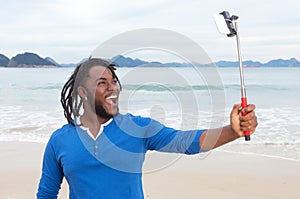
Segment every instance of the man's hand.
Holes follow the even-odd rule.
[[[246,108],[242,109],[241,108],[241,104],[235,104],[233,107],[233,108],[230,115],[230,124],[232,129],[239,137],[243,137],[244,135],[243,131],[250,131],[251,135],[252,134],[254,133],[257,126],[258,125],[257,118],[254,111],[255,109],[255,105],[251,104],[249,104]],[[242,116],[242,112],[248,113],[246,114],[248,115]]]
[[[205,151],[213,149],[223,145],[232,141],[240,137],[244,137],[244,131],[250,131],[251,134],[253,134],[258,124],[257,122],[257,118],[254,112],[255,107],[256,106],[251,104],[242,110],[241,108],[241,104],[238,104],[234,105],[230,115],[230,125],[215,129],[210,129],[205,131],[200,137],[199,141],[201,149]],[[242,111],[243,111],[248,114],[246,116],[242,116]]]

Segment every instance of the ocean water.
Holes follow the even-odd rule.
[[[228,124],[230,111],[233,105],[240,102],[240,89],[238,68],[142,68],[120,68],[116,71],[121,80],[123,88],[120,98],[120,113],[130,112],[137,115],[148,116],[155,118],[170,127],[184,129],[207,128]],[[287,159],[300,162],[300,68],[244,68],[245,80],[248,98],[248,102],[257,105],[256,113],[259,120],[259,125],[256,132],[252,137],[250,142],[245,142],[242,138],[218,149],[222,151]],[[64,83],[75,68],[25,68],[0,68],[0,141],[15,141],[46,142],[53,131],[66,123],[60,103],[60,92]]]

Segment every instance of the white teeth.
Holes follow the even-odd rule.
[[[118,97],[116,96],[110,96],[105,99],[114,99]]]

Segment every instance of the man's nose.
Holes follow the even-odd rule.
[[[107,90],[111,91],[119,89],[118,88],[118,84],[114,82],[110,82],[112,83],[108,83],[107,86]]]

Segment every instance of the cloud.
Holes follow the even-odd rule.
[[[172,30],[184,35],[198,43],[209,55],[213,60],[226,59],[236,59],[234,40],[230,39],[218,34],[212,16],[223,10],[228,10],[232,14],[237,14],[240,18],[239,27],[241,35],[241,43],[246,57],[256,58],[264,60],[268,57],[287,57],[298,56],[300,46],[292,43],[299,43],[300,37],[300,30],[299,26],[300,16],[299,10],[300,2],[292,0],[280,1],[275,1],[268,0],[264,1],[252,0],[239,1],[231,0],[219,2],[206,0],[200,1],[158,0],[142,1],[134,0],[125,2],[120,0],[89,0],[83,1],[61,0],[45,1],[41,0],[15,1],[6,1],[0,0],[1,6],[0,20],[1,30],[0,35],[1,51],[9,56],[13,56],[24,49],[40,52],[52,57],[60,62],[75,62],[88,54],[103,42],[118,34],[140,28],[160,28]],[[275,50],[269,51],[274,47],[286,50],[280,53]],[[255,49],[261,49],[260,53]]]

